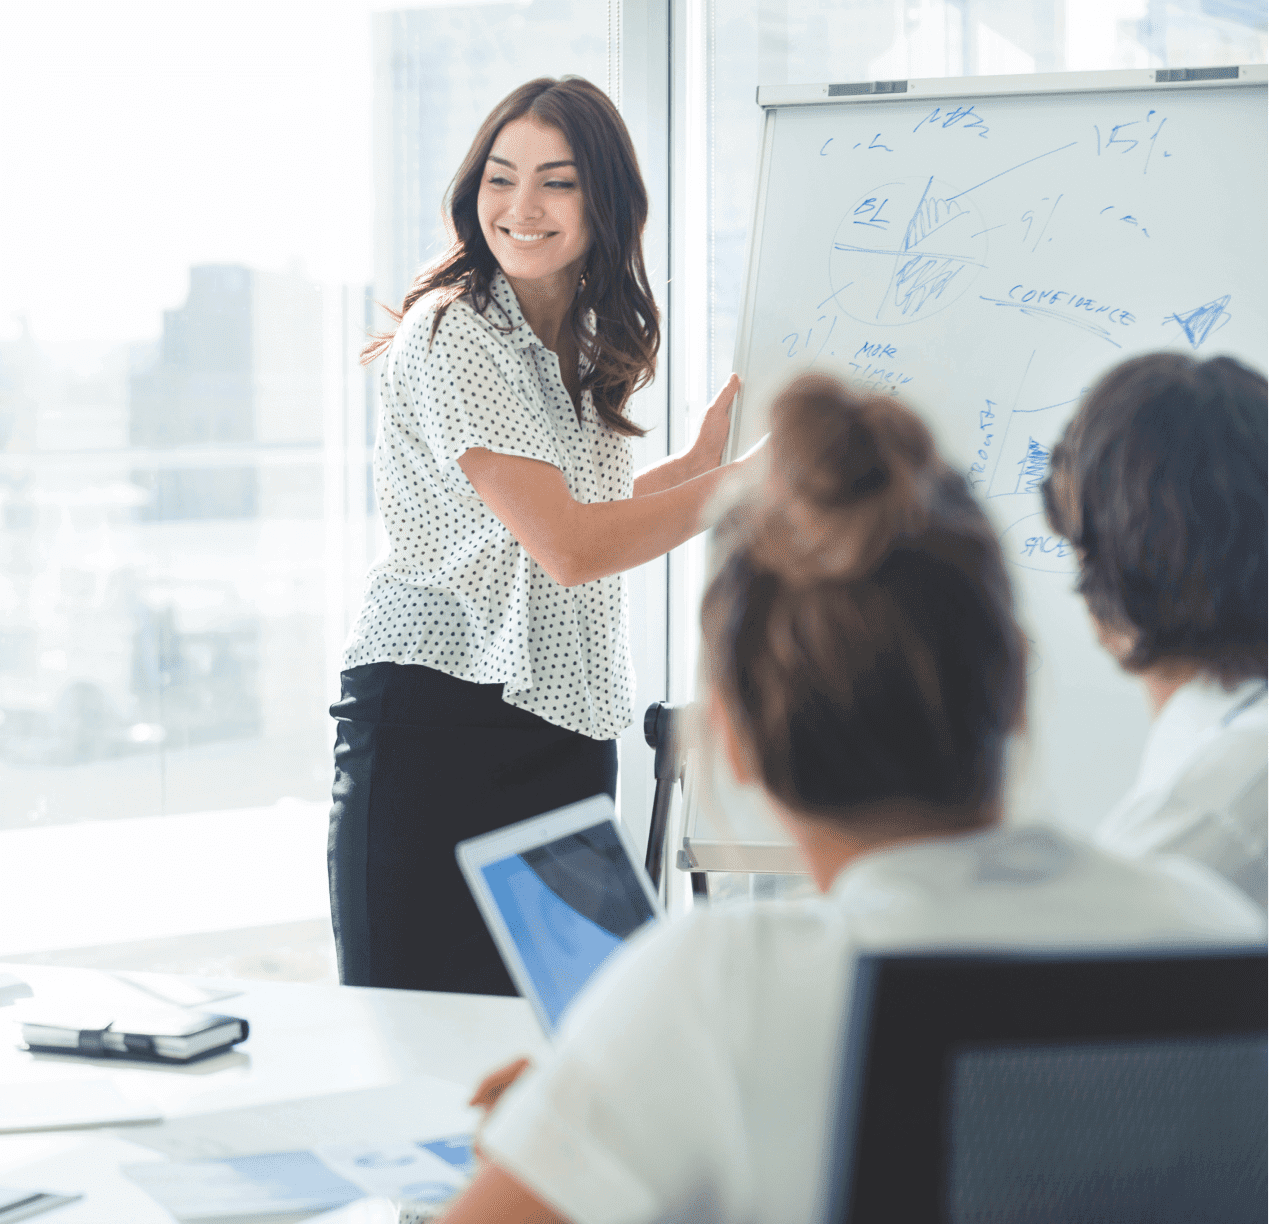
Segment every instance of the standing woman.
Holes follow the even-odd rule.
[[[385,351],[374,481],[390,547],[368,576],[364,606],[346,647],[336,743],[329,862],[333,921],[342,981],[346,984],[496,994],[516,994],[455,863],[456,842],[586,797],[616,790],[616,737],[632,720],[633,683],[623,572],[661,555],[697,533],[702,508],[729,469],[719,466],[737,382],[734,376],[707,412],[694,446],[634,477],[630,439],[644,432],[625,415],[631,394],[653,378],[660,328],[640,249],[648,202],[628,132],[606,94],[580,78],[532,80],[503,99],[480,128],[449,192],[450,249],[417,277],[407,294],[394,335],[377,337],[362,354],[367,362]]]

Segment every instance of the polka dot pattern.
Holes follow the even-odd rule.
[[[391,345],[380,382],[381,418],[374,461],[376,495],[389,540],[389,552],[370,569],[363,608],[344,651],[344,668],[383,661],[425,665],[470,682],[504,684],[503,699],[550,722],[597,739],[612,739],[633,721],[634,678],[629,646],[626,582],[622,574],[564,589],[545,572],[481,500],[456,461],[472,446],[540,460],[560,469],[575,500],[586,503],[633,497],[633,456],[629,438],[613,433],[597,416],[589,393],[583,393],[581,423],[561,378],[557,356],[542,344],[525,320],[510,284],[499,271],[492,284],[493,299],[483,316],[465,299],[450,306],[429,346],[434,309],[421,300],[406,314]]]

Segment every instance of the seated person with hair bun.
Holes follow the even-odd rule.
[[[1178,857],[1129,862],[1047,829],[1002,827],[1001,793],[1006,744],[1019,728],[1025,688],[1025,647],[998,541],[962,478],[942,461],[920,419],[891,398],[854,396],[829,379],[806,377],[793,384],[773,405],[769,479],[719,529],[726,556],[703,601],[702,620],[708,719],[735,776],[759,785],[802,853],[821,898],[711,905],[637,936],[599,972],[565,1016],[553,1050],[502,1093],[483,1133],[486,1164],[443,1220],[623,1224],[663,1220],[812,1221],[835,1103],[836,1065],[855,955],[861,950],[1103,948],[1259,941],[1264,918],[1250,901],[1206,869]]]
[[[1091,390],[1054,451],[1043,493],[1050,524],[1073,543],[1080,560],[1079,588],[1103,645],[1143,686],[1153,721],[1136,784],[1095,832],[1097,843],[1131,858],[1154,853],[1177,853],[1208,865],[1266,908],[1267,716],[1266,712],[1267,446],[1266,378],[1225,356],[1199,363],[1184,354],[1163,352],[1131,359],[1113,369]]]

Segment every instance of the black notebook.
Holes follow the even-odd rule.
[[[186,1062],[228,1049],[248,1037],[248,1021],[238,1017],[207,1013],[194,1013],[177,1008],[147,1007],[101,1015],[38,1014],[29,1010],[22,1024],[22,1037],[32,1051],[106,1058],[142,1059],[175,1062]]]

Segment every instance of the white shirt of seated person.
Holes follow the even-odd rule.
[[[834,1073],[853,957],[863,950],[963,948],[1130,948],[1161,944],[1261,942],[1264,915],[1235,889],[1198,864],[1174,857],[1132,862],[1047,828],[995,828],[888,844],[849,860],[821,897],[793,902],[751,902],[708,907],[639,935],[594,978],[566,1015],[551,1053],[504,1093],[484,1132],[483,1148],[492,1162],[573,1224],[633,1224],[669,1220],[799,1223],[814,1220],[834,1106]]]
[[[1269,710],[1264,679],[1253,678],[1230,690],[1199,675],[1179,687],[1164,703],[1150,729],[1136,784],[1094,832],[1097,844],[1132,858],[1150,854],[1179,854],[1201,862],[1229,880],[1264,909],[1267,889],[1266,818],[1269,799],[1266,741],[1269,736]]]

